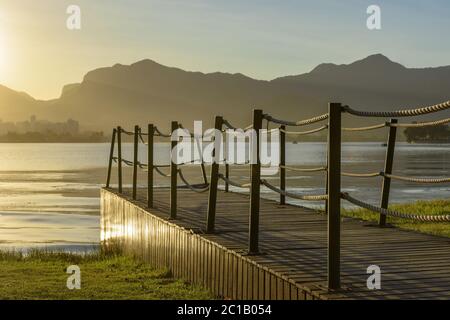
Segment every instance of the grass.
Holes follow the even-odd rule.
[[[419,201],[409,204],[390,205],[389,209],[398,211],[404,213],[410,213],[426,215],[437,215],[450,214],[450,200],[435,200],[431,201]],[[416,231],[429,234],[447,237],[450,237],[450,223],[440,223],[420,222],[404,219],[389,217],[387,219],[387,223],[399,228]],[[342,214],[345,216],[361,219],[367,221],[377,222],[379,218],[379,215],[370,211],[363,209],[355,209],[353,210],[343,210]]]
[[[155,300],[160,299],[176,300],[181,299],[212,299],[213,297],[204,289],[192,286],[180,280],[175,280],[167,270],[156,270],[133,258],[125,255],[101,252],[82,255],[58,252],[51,252],[39,250],[32,250],[26,256],[17,252],[0,252],[0,299],[35,299],[56,300],[77,299],[81,300],[90,299],[102,300],[119,299]],[[69,290],[66,285],[69,275],[66,271],[69,265],[79,265],[81,272],[81,289]]]

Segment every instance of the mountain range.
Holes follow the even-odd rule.
[[[135,124],[145,126],[148,122],[157,124],[160,128],[167,129],[171,120],[176,120],[191,128],[194,120],[203,120],[205,126],[212,126],[215,115],[222,115],[237,126],[246,126],[251,122],[251,109],[260,108],[278,118],[296,120],[326,112],[328,102],[340,102],[362,110],[390,110],[438,103],[450,99],[450,66],[427,68],[408,68],[387,58],[381,54],[375,54],[349,64],[338,65],[330,63],[321,64],[308,73],[280,77],[269,81],[253,79],[242,74],[192,72],[162,65],[152,60],[143,60],[130,65],[117,64],[111,67],[100,68],[87,73],[81,83],[66,85],[58,99],[44,101],[36,100],[25,93],[15,91],[0,85],[0,110],[7,110],[0,118],[11,121],[23,120],[31,115],[54,121],[72,118],[81,122],[85,127],[108,130],[119,124],[128,128]]]

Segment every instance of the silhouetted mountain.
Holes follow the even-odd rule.
[[[78,120],[83,124],[108,129],[115,125],[121,124],[130,127],[134,124],[146,125],[149,121],[167,129],[171,120],[178,120],[190,128],[194,120],[204,120],[206,126],[212,126],[214,115],[222,115],[240,127],[251,122],[251,110],[257,107],[280,118],[299,119],[325,112],[329,101],[341,102],[364,110],[390,110],[401,107],[409,107],[436,103],[450,99],[450,66],[434,68],[407,68],[390,60],[381,54],[376,54],[347,65],[321,64],[308,73],[278,78],[271,81],[256,80],[241,74],[191,72],[162,65],[150,60],[144,60],[128,66],[117,64],[112,67],[100,68],[87,73],[82,82],[64,87],[61,97],[51,101],[41,102],[25,97],[14,91],[4,93],[5,89],[0,88],[0,106],[10,105],[19,110],[15,116],[33,114],[53,120],[61,120],[70,117]]]

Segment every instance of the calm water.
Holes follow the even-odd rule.
[[[75,250],[89,248],[99,242],[99,188],[105,181],[107,157],[109,152],[109,144],[0,144],[0,247],[18,248],[36,246],[71,248]],[[417,145],[399,144],[396,150],[394,172],[400,175],[410,175],[424,177],[450,176],[450,145]],[[385,148],[378,143],[347,143],[343,149],[343,167],[344,171],[363,172],[381,171],[383,167]],[[422,199],[449,198],[450,185],[419,185],[394,181],[391,190],[391,202],[408,202]],[[287,151],[288,164],[309,167],[321,166],[325,163],[325,144],[319,143],[288,144]],[[360,179],[343,177],[343,190],[375,204],[379,201],[381,178]],[[288,173],[287,183],[291,192],[319,194],[324,193],[324,173],[301,174],[296,173]],[[168,161],[169,145],[157,144],[155,162],[164,163]],[[232,179],[244,182],[248,180],[248,167],[237,167],[232,169]],[[191,178],[199,174],[198,167],[192,167],[187,170]],[[123,152],[129,159],[132,153],[130,144],[125,144]],[[128,169],[124,171],[125,182],[129,183],[132,173]],[[261,189],[265,197],[274,198],[278,197],[265,189]],[[320,207],[321,203],[304,203],[299,200],[293,203]],[[158,177],[156,183],[167,186],[167,182]],[[278,184],[277,177],[267,177],[274,184]],[[140,183],[145,184],[144,172],[140,177]],[[146,155],[143,147],[140,154]],[[145,162],[145,156],[140,159]]]

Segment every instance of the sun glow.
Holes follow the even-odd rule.
[[[6,43],[5,39],[2,33],[0,31],[0,79],[3,79],[6,72],[7,64],[7,60]]]

